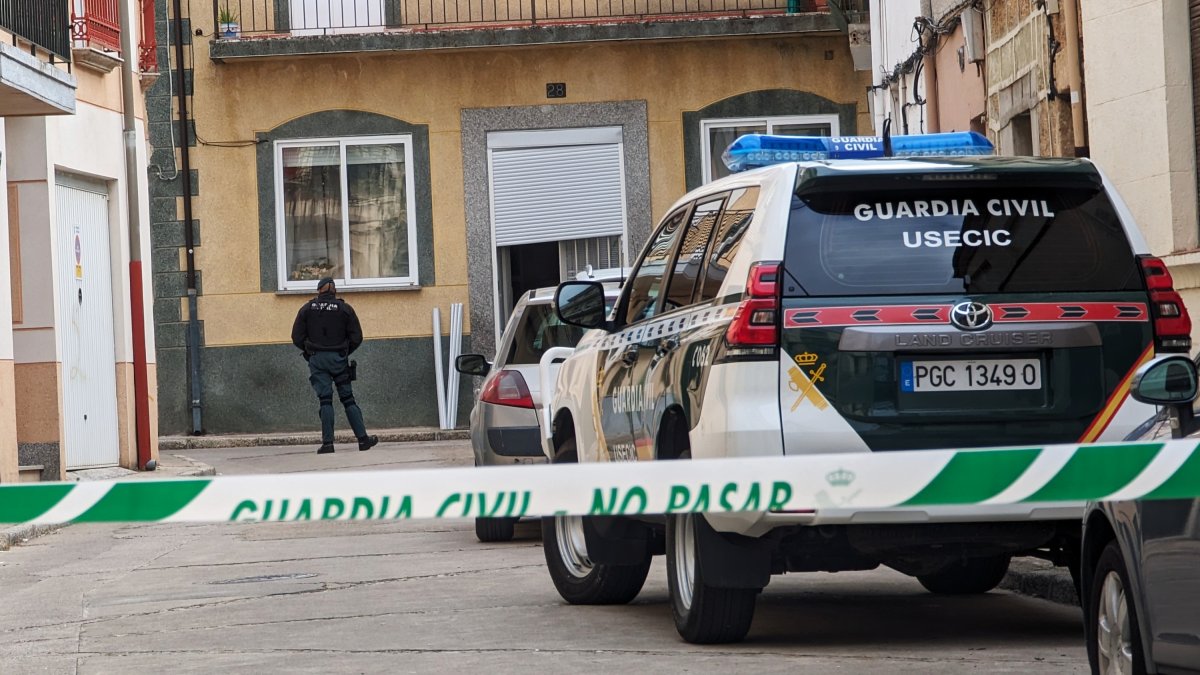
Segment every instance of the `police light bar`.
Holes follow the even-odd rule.
[[[731,144],[721,157],[732,173],[786,162],[843,159],[861,159],[885,157],[884,138],[872,136],[829,137],[750,134],[740,137]],[[952,132],[945,133],[891,136],[892,157],[946,157],[992,155],[994,147],[984,136],[975,132]]]

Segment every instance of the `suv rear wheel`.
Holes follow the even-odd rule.
[[[689,513],[668,516],[666,536],[669,595],[677,631],[687,642],[705,644],[739,642],[746,636],[751,625],[759,589],[731,588],[716,588],[708,583],[702,558],[699,554],[698,538],[705,535],[707,524],[700,522],[703,516]]]
[[[643,587],[653,558],[648,552],[644,559],[634,564],[620,565],[594,562],[589,558],[584,530],[584,516],[555,516],[542,518],[542,536],[544,553],[551,578],[560,595],[570,604],[625,604],[634,599]],[[571,438],[565,440],[558,449],[555,463],[576,462],[575,440]]]
[[[936,594],[957,595],[982,594],[994,589],[1001,582],[1008,570],[1011,556],[1000,556],[974,557],[957,560],[935,573],[917,576],[918,581],[929,591]]]

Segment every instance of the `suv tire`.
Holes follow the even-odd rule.
[[[631,565],[618,565],[593,562],[588,556],[583,524],[584,516],[555,516],[542,518],[542,537],[544,553],[551,578],[561,597],[569,603],[590,605],[609,604],[627,604],[639,594],[646,580],[653,557],[648,552],[643,560]],[[569,437],[559,446],[555,463],[576,462],[575,439]]]
[[[999,585],[1007,572],[1012,556],[1002,555],[998,556],[975,557],[957,560],[935,573],[917,576],[918,581],[929,591],[936,594],[951,595],[962,595],[981,594],[992,590]]]
[[[513,539],[515,531],[516,519],[508,518],[475,518],[475,530],[477,538],[480,542],[507,542]]]
[[[666,534],[669,597],[677,631],[688,643],[707,644],[739,642],[747,635],[752,622],[759,589],[719,588],[709,585],[706,580],[703,559],[699,554],[698,537],[704,536],[703,529],[697,527],[703,515],[687,513],[668,516]]]

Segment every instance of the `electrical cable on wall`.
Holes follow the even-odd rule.
[[[148,166],[154,170],[157,178],[164,181],[171,181],[177,179],[179,175],[179,170],[175,155],[176,151],[175,140],[175,132],[173,127],[169,132],[171,164],[172,173],[169,177],[164,175],[163,168],[155,163]],[[165,46],[168,55],[167,72],[169,86],[168,91],[174,92],[173,71],[174,69],[170,67],[169,61],[169,57],[171,45],[171,31],[169,27],[165,32],[166,37]]]
[[[267,141],[258,139],[246,140],[208,141],[200,135],[198,121],[193,116],[191,120],[193,126],[192,131],[198,144],[212,147],[231,148],[252,147]],[[194,65],[196,62],[194,47],[195,41],[193,40],[189,42],[189,52],[193,66],[193,80],[195,77]],[[188,16],[192,16],[191,0],[187,0]],[[202,37],[206,36],[201,29],[196,29],[195,36]],[[215,26],[214,32],[206,37],[212,38],[217,35]],[[195,101],[195,88],[193,87],[191,98]]]

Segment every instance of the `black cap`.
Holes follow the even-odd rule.
[[[319,293],[323,289],[328,285],[333,285],[336,283],[332,277],[324,277],[318,282],[317,289]]]

